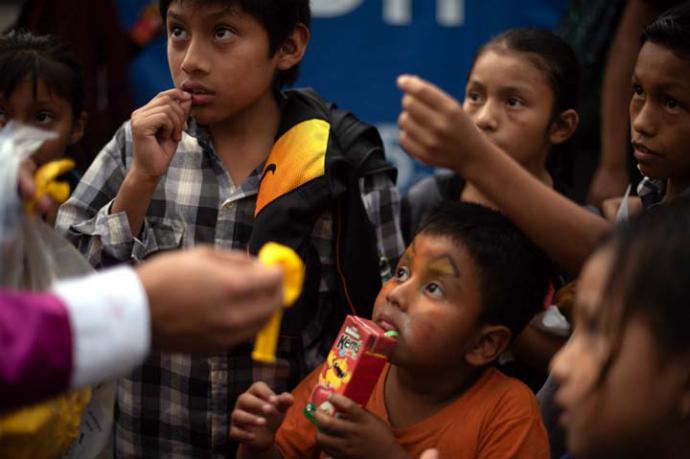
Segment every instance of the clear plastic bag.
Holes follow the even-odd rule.
[[[39,218],[25,213],[16,190],[17,178],[20,163],[38,149],[43,142],[55,136],[54,133],[10,123],[0,133],[0,197],[0,242],[1,246],[0,277],[0,286],[33,290],[47,290],[56,279],[71,277],[93,271],[93,269],[75,248]]]
[[[38,217],[27,213],[17,193],[17,177],[21,162],[38,149],[43,142],[55,136],[54,133],[10,123],[0,133],[0,287],[36,291],[47,290],[58,279],[89,273],[94,270],[75,248]],[[66,394],[46,402],[0,417],[0,457],[56,457],[62,455],[78,436],[83,440],[82,416],[91,398],[91,389],[85,389]],[[71,457],[83,457],[81,445],[70,448]],[[112,422],[112,406],[110,406],[110,418],[105,417],[105,428],[109,429],[108,421]],[[97,393],[94,398],[100,402],[104,395]],[[111,394],[114,390],[112,383],[107,389]]]

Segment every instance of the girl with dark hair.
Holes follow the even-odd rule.
[[[14,31],[0,38],[0,128],[11,120],[42,129],[53,131],[57,134],[56,138],[45,142],[33,157],[34,162],[39,166],[47,162],[65,156],[69,147],[79,141],[83,137],[86,117],[83,107],[84,99],[81,69],[79,62],[71,51],[51,36],[35,36],[27,32]]]
[[[577,457],[687,458],[690,453],[690,335],[686,332],[690,319],[690,242],[687,236],[690,231],[690,200],[682,198],[644,214],[616,231],[611,239],[590,258],[583,269],[575,302],[575,330],[569,342],[554,358],[552,373],[560,384],[555,401],[564,409],[560,419],[565,429],[569,449]]]

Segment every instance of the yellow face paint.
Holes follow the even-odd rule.
[[[430,273],[440,275],[447,275],[452,276],[456,278],[459,277],[459,273],[451,257],[447,255],[444,255],[433,261],[428,265],[427,270]]]

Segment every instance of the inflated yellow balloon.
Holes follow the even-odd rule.
[[[70,192],[69,184],[55,180],[57,177],[75,167],[75,162],[70,159],[61,159],[49,162],[40,167],[34,175],[34,180],[36,188],[36,192],[34,198],[26,204],[26,209],[29,213],[33,212],[36,202],[41,198],[46,195],[50,196],[52,200],[59,204],[63,203],[69,198]]]
[[[258,254],[259,260],[268,266],[280,266],[284,272],[283,287],[283,307],[291,307],[301,294],[304,279],[305,267],[298,255],[290,248],[274,242],[269,242],[262,247]],[[260,362],[273,363],[276,359],[275,355],[282,316],[282,309],[278,309],[273,314],[269,321],[259,332],[256,337],[252,358]]]
[[[284,275],[283,287],[284,291],[284,297],[283,302],[285,307],[290,307],[297,299],[301,293],[304,278],[305,268],[303,262],[294,250],[289,247],[273,242],[267,242],[260,250],[258,254],[259,261],[268,266],[274,266],[278,265],[282,268]]]

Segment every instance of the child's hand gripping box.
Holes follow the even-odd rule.
[[[335,407],[327,400],[331,394],[341,394],[351,399],[360,405],[365,406],[392,351],[396,341],[393,337],[387,336],[385,330],[370,320],[351,315],[346,317],[345,321],[328,355],[326,364],[320,373],[318,383],[313,390],[310,401],[304,409],[304,414],[314,423],[313,413],[318,409],[332,415],[336,414]]]

